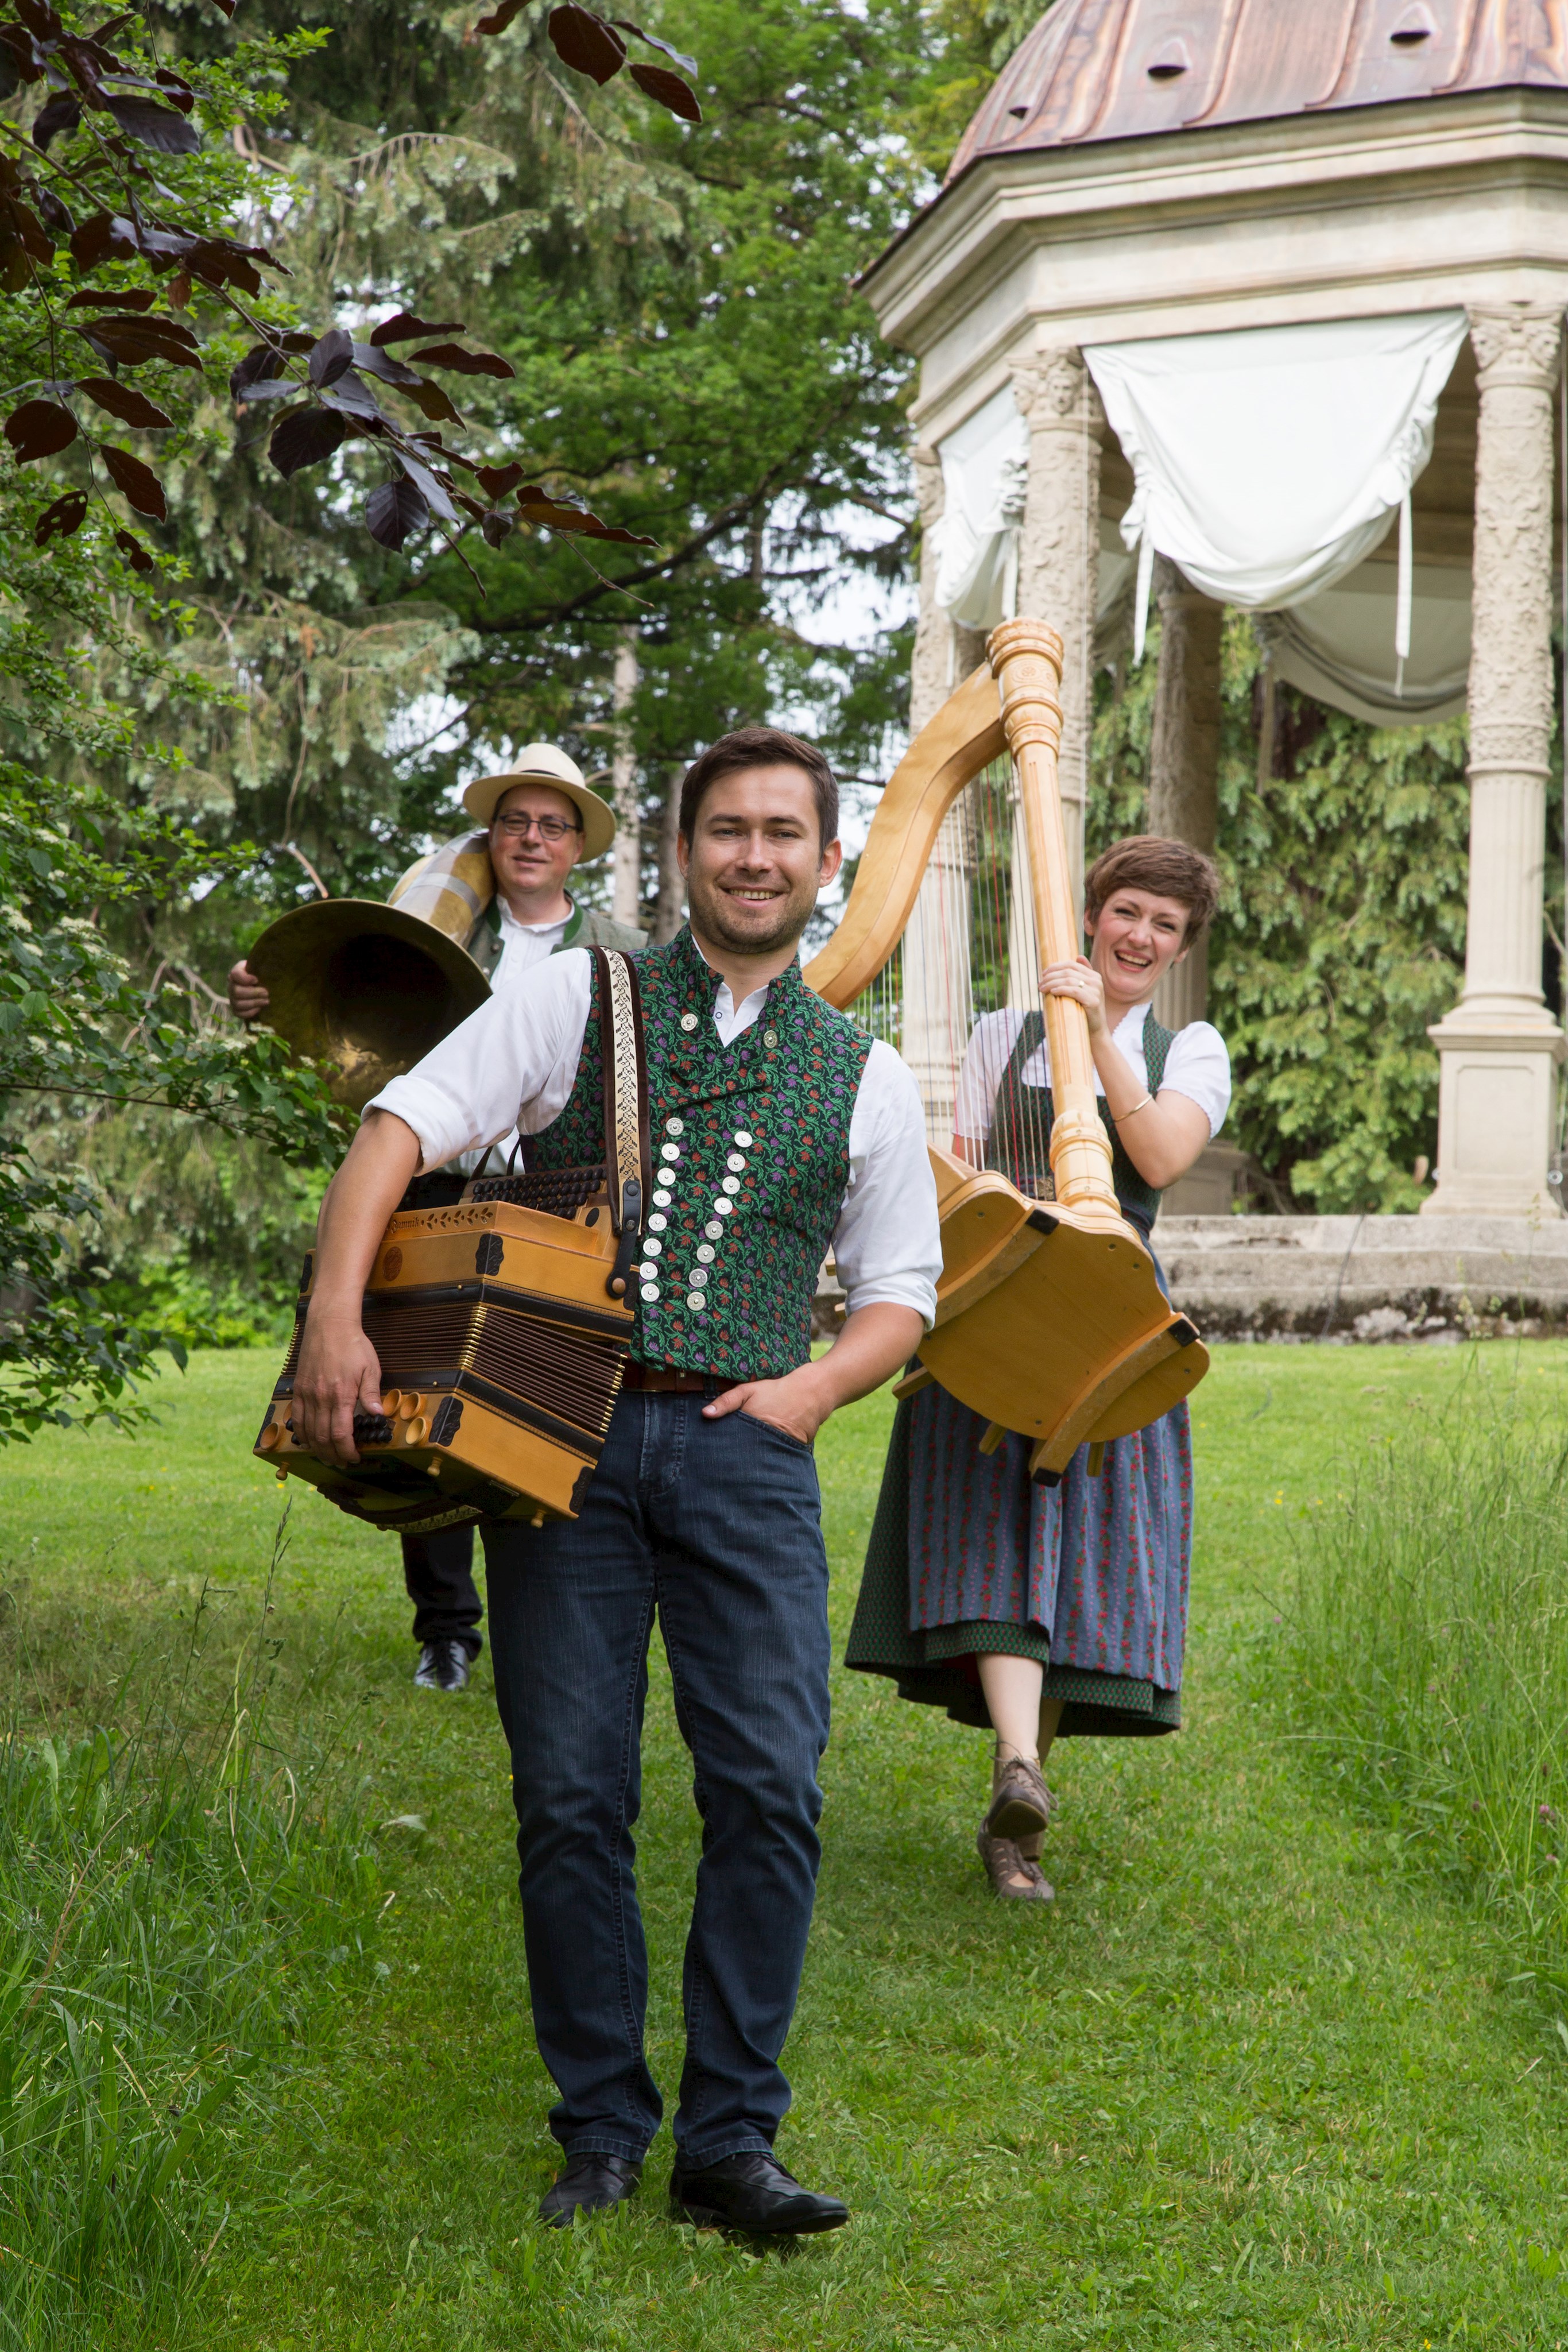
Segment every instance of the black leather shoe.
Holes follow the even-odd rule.
[[[591,2152],[570,2158],[541,2201],[538,2214],[547,2226],[570,2229],[579,2212],[591,2213],[605,2210],[628,2200],[639,2186],[641,2167],[613,2155]]]
[[[677,2167],[672,2175],[669,2196],[674,2215],[703,2228],[718,2228],[756,2235],[814,2234],[845,2225],[851,2215],[842,2201],[804,2189],[772,2154],[745,2151],[704,2168],[684,2171]]]

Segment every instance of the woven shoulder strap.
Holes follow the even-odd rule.
[[[612,1226],[620,1244],[607,1286],[614,1297],[623,1297],[631,1265],[635,1261],[650,1186],[647,1079],[644,1040],[636,973],[630,958],[622,951],[595,946],[590,950],[596,970],[603,1091],[604,1158]]]

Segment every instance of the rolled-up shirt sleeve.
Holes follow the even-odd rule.
[[[929,1159],[923,1108],[913,1076],[889,1045],[878,1040],[872,1046],[852,1114],[849,1141],[851,1177],[833,1237],[834,1259],[850,1315],[873,1304],[894,1304],[914,1308],[929,1329],[935,1319],[942,1253],[936,1192]]]
[[[570,1094],[582,1048],[591,995],[591,961],[585,950],[567,950],[520,974],[447,1036],[407,1073],[392,1080],[364,1108],[392,1112],[412,1129],[422,1147],[422,1171],[445,1165],[462,1153],[486,1149],[517,1127],[524,1133],[537,1133],[559,1114]]]

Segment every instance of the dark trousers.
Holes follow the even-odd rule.
[[[502,1723],[511,1751],[532,2014],[539,2051],[560,2093],[550,2126],[569,2155],[596,2150],[640,2161],[664,2112],[643,2053],[648,1961],[633,1871],[649,1636],[656,1610],[670,1667],[679,1727],[694,1759],[694,1793],[704,1832],[683,1976],[686,2045],[674,2137],[688,2168],[770,2146],[790,2095],[779,2063],[795,2005],[814,1897],[821,1800],[815,1775],[829,1731],[827,1579],[815,1465],[809,1449],[774,1427],[739,1413],[706,1423],[701,1396],[632,1393],[621,1399],[580,1517],[539,1528],[502,1523],[485,1528],[492,1656]]]
[[[460,1642],[473,1659],[484,1646],[478,1630],[484,1611],[472,1575],[474,1528],[472,1523],[442,1529],[425,1536],[403,1536],[402,1541],[405,1588],[415,1607],[413,1638],[422,1643],[444,1639]]]

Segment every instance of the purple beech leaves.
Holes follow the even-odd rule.
[[[637,60],[628,67],[630,77],[639,89],[674,115],[694,123],[700,123],[703,119],[700,104],[690,85],[668,68]]]
[[[438,367],[464,374],[490,376],[499,379],[510,379],[516,376],[516,368],[498,355],[486,352],[470,352],[454,344],[442,344],[430,347],[413,355],[416,364]]]
[[[564,0],[564,5],[553,8],[547,23],[550,39],[562,61],[575,70],[582,72],[602,86],[614,77],[627,58],[626,46],[610,24],[576,0]]]
[[[369,340],[379,350],[392,343],[434,334],[463,332],[463,321],[432,321],[423,320],[413,314],[401,310],[375,328]]]
[[[137,511],[159,520],[167,520],[167,507],[164,494],[156,476],[147,465],[129,453],[112,445],[105,445],[100,451],[104,464],[117,488]]]
[[[75,440],[79,427],[70,411],[57,403],[35,398],[22,404],[6,417],[3,431],[19,463],[26,464],[58,454]]]
[[[86,517],[89,503],[87,494],[79,489],[72,489],[57,498],[38,518],[34,530],[35,544],[41,548],[56,536],[68,537],[76,532]]]
[[[275,427],[267,448],[271,462],[285,478],[333,455],[349,434],[348,421],[340,413],[316,407],[300,407],[281,417]]]
[[[77,389],[110,413],[131,426],[150,430],[168,427],[173,423],[171,415],[133,386],[120,383],[111,379],[87,377],[79,380]]]
[[[371,492],[366,507],[366,526],[376,541],[394,551],[401,550],[409,537],[427,529],[430,518],[429,504],[417,485],[410,479],[385,482]]]

